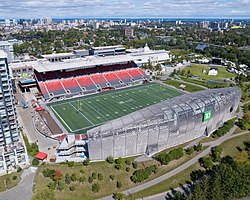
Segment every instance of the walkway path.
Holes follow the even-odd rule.
[[[3,200],[29,200],[31,199],[33,194],[32,190],[35,173],[37,168],[33,167],[29,167],[29,168],[24,170],[21,176],[21,180],[18,184],[17,186],[6,191],[0,193],[0,199]]]

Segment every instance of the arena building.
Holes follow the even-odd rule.
[[[115,158],[120,157],[125,157],[143,154],[152,155],[160,151],[195,139],[202,136],[208,136],[222,125],[226,121],[234,117],[241,97],[241,90],[237,87],[231,87],[229,88],[208,90],[185,94],[153,105],[108,122],[104,124],[88,130],[84,140],[79,139],[75,140],[72,136],[64,140],[58,150],[58,160],[69,160],[77,154],[83,158],[87,155],[92,160],[103,160],[110,156]]]

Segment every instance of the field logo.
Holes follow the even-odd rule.
[[[203,122],[208,121],[212,116],[212,110],[209,110],[203,113]]]

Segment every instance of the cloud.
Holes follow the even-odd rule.
[[[40,18],[49,16],[55,18],[87,17],[180,17],[178,18],[185,17],[250,17],[250,0],[135,0],[61,0],[54,1],[50,0],[0,0],[0,18]]]

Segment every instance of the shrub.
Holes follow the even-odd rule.
[[[119,158],[115,160],[115,163],[119,165],[124,164],[124,159],[120,157]]]
[[[103,175],[99,173],[98,174],[98,179],[99,181],[103,180]]]
[[[106,158],[106,161],[111,164],[115,163],[114,162],[114,158],[111,156],[110,156]]]
[[[122,186],[122,185],[121,181],[117,181],[117,185],[116,183],[117,188],[119,188],[119,190]]]
[[[60,191],[64,189],[64,183],[62,181],[58,181],[58,184],[57,189]]]
[[[93,174],[92,172],[92,177],[93,179],[97,179],[97,173],[95,171]]]
[[[194,150],[197,151],[201,151],[203,147],[201,143],[198,143],[198,144],[194,146]]]
[[[132,164],[133,168],[136,169],[138,168],[138,162],[134,161]]]
[[[125,194],[121,193],[118,193],[118,192],[114,194],[114,196],[115,200],[121,200],[125,199]]]
[[[86,178],[87,177],[82,176],[84,177],[81,177],[78,179],[80,183],[81,183],[85,182]]]
[[[39,164],[39,160],[36,158],[35,157],[32,161],[32,165],[34,166],[38,166]]]
[[[56,170],[54,174],[53,175],[53,179],[54,181],[58,181],[61,180],[62,176],[62,174],[60,170]]]
[[[56,189],[56,182],[53,181],[51,182],[47,185],[49,189],[53,191],[54,190]]]
[[[93,178],[91,176],[88,178],[88,182],[91,183],[93,182]]]
[[[71,178],[68,173],[66,173],[65,178],[65,182],[66,184],[70,184],[71,182]]]
[[[75,189],[75,186],[71,186],[69,187],[70,191],[75,191],[76,187]]]
[[[12,178],[12,179],[14,182],[17,178],[18,177],[14,175]]]
[[[132,182],[137,183],[137,182],[141,182],[149,178],[149,177],[152,173],[156,173],[157,171],[157,166],[155,165],[151,165],[153,166],[146,167],[145,169],[141,169],[137,170],[132,174],[134,175],[130,177]]]
[[[129,172],[130,171],[130,167],[126,167],[126,171]]]
[[[222,151],[222,147],[220,146],[214,146],[216,147],[212,147],[211,150],[211,154],[212,160],[213,162],[217,162],[220,161]]]
[[[71,162],[67,162],[68,166],[69,167],[73,167],[75,164],[75,162],[73,161],[69,161]]]
[[[18,173],[22,171],[22,168],[19,166],[17,170]]]
[[[70,178],[73,182],[76,181],[77,178],[75,173],[73,173],[70,177]]]
[[[94,185],[93,183],[91,190],[96,193],[99,192],[100,188],[100,185],[96,183]]]
[[[122,168],[121,164],[116,164],[115,167],[118,171],[119,170]]]
[[[194,150],[194,147],[190,147],[186,149],[186,153],[189,155],[193,154]]]
[[[183,149],[180,146],[179,148],[171,150],[169,153],[162,153],[156,156],[156,160],[157,160],[163,165],[167,165],[170,161],[179,159],[180,158],[184,155]]]
[[[82,168],[80,171],[81,174],[84,174],[84,170]]]
[[[83,161],[83,164],[84,166],[88,166],[90,161],[88,158],[87,159]]]
[[[51,177],[49,178],[53,179],[53,176],[55,172],[55,170],[51,170],[47,168],[44,170],[42,171],[44,172],[42,172],[45,178],[46,177]]]
[[[114,181],[115,177],[114,175],[110,175],[109,177],[112,181],[113,179]]]
[[[131,165],[131,163],[132,163],[130,159],[126,159],[125,162],[127,165]]]

